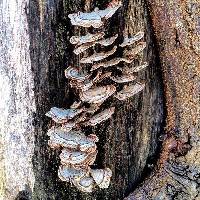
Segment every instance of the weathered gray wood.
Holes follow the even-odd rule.
[[[0,110],[1,114],[0,119],[0,150],[1,154],[0,165],[0,199],[13,199],[17,196],[18,192],[27,188],[33,189],[34,185],[34,174],[33,170],[32,157],[34,150],[34,136],[33,115],[36,111],[36,107],[33,89],[34,85],[33,74],[31,70],[31,63],[29,47],[30,47],[30,39],[28,29],[28,24],[25,9],[27,4],[26,0],[13,1],[5,0],[0,2],[0,69]]]
[[[27,19],[19,28],[24,31],[19,32],[17,41],[10,39],[12,43],[21,42],[21,48],[29,48],[19,53],[22,58],[26,53],[26,60],[18,64],[18,68],[14,68],[14,72],[21,67],[28,73],[21,72],[20,80],[17,76],[9,76],[8,81],[21,81],[24,83],[18,94],[20,95],[27,91],[24,89],[27,82],[34,85],[34,94],[31,93],[32,86],[28,86],[27,98],[32,98],[28,102],[25,98],[21,99],[21,108],[26,102],[27,118],[32,121],[34,126],[30,125],[28,120],[24,122],[28,139],[25,140],[32,142],[29,146],[30,150],[26,155],[29,159],[25,159],[26,161],[30,160],[30,170],[35,175],[23,175],[23,178],[27,177],[27,181],[18,182],[27,188],[21,188],[21,192],[14,186],[19,184],[14,181],[10,186],[6,181],[2,190],[8,195],[16,195],[18,199],[22,198],[31,199],[60,199],[122,199],[130,193],[141,179],[148,159],[151,159],[155,154],[157,147],[157,141],[158,135],[161,130],[163,118],[163,105],[161,81],[161,75],[152,36],[152,32],[148,16],[142,1],[124,1],[123,6],[110,22],[107,27],[109,34],[119,33],[122,39],[122,31],[125,30],[132,35],[138,31],[145,28],[146,32],[147,48],[145,52],[145,60],[149,61],[150,66],[144,71],[140,73],[138,80],[145,80],[147,85],[144,92],[127,101],[121,102],[114,99],[107,104],[117,105],[117,110],[112,119],[95,128],[94,132],[99,136],[100,140],[98,147],[99,151],[96,164],[98,167],[107,166],[112,169],[113,175],[110,188],[106,190],[98,190],[91,194],[84,194],[78,191],[73,187],[60,181],[57,176],[57,171],[59,164],[58,156],[60,152],[52,151],[48,146],[46,132],[49,127],[49,121],[44,115],[49,108],[53,106],[60,106],[67,107],[76,98],[73,92],[68,86],[67,80],[64,77],[64,69],[70,64],[77,65],[77,58],[72,53],[72,46],[69,42],[70,36],[79,33],[78,29],[71,26],[70,22],[67,17],[68,13],[93,9],[97,6],[104,9],[108,1],[87,1],[87,2],[60,0],[56,1],[50,0],[32,0],[26,4],[25,0],[17,3],[24,6],[23,10],[16,8],[16,13],[20,18]],[[7,63],[11,62],[12,55],[6,59],[7,53],[2,48],[2,61]],[[20,168],[19,172],[24,170],[24,166],[15,161],[16,170]],[[9,104],[4,103],[4,108],[12,107],[16,104],[14,102]],[[4,69],[9,70],[15,62],[9,65],[5,65]],[[8,123],[8,116],[3,115],[4,123]],[[19,128],[17,132],[17,137],[24,132]],[[7,29],[11,29],[12,23],[7,22]],[[14,94],[7,97],[9,101],[16,96]],[[23,118],[19,112],[18,120]],[[4,0],[4,5],[11,4]],[[12,132],[12,129],[7,129],[7,132]],[[35,108],[35,113],[34,118],[32,115]],[[5,197],[8,199],[15,199],[12,197]],[[18,143],[23,147],[23,142]],[[34,147],[34,155],[31,154]],[[8,172],[6,168],[3,173]],[[34,138],[32,133],[34,128]],[[0,27],[4,26],[3,22]],[[80,32],[84,33],[85,29]]]

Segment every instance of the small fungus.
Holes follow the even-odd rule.
[[[110,184],[110,180],[112,175],[112,171],[108,168],[104,169],[91,169],[91,175],[94,179],[97,185],[101,188],[108,188],[109,184]]]
[[[108,119],[114,114],[115,108],[116,107],[112,107],[108,109],[106,109],[90,118],[88,122],[86,122],[87,125],[94,126],[97,124],[98,124]]]
[[[104,24],[102,20],[105,19],[109,19],[118,9],[122,5],[120,1],[119,4],[112,7],[109,7],[104,10],[99,10],[97,7],[93,12],[87,13],[80,12],[71,14],[68,15],[69,19],[70,18],[72,25],[75,25],[85,27],[91,27],[91,26],[95,28],[99,28]]]
[[[78,151],[73,151],[65,148],[61,151],[63,152],[60,154],[61,163],[64,165],[69,165],[84,166],[92,165],[94,162],[96,158],[97,151],[89,153]]]
[[[130,74],[126,73],[128,74],[124,74],[120,76],[112,76],[110,77],[114,82],[119,83],[123,83],[130,82],[136,79],[138,77],[134,76],[136,75]]]
[[[113,85],[106,85],[108,86],[104,86],[96,87],[80,93],[80,97],[82,101],[90,103],[99,103],[103,102],[108,98],[114,94],[116,90],[116,87]]]
[[[97,44],[99,44],[103,46],[107,46],[112,45],[118,36],[118,34],[110,38],[104,39],[99,40],[88,43],[86,43],[76,48],[75,48],[73,52],[77,55],[80,55],[78,54],[82,53],[88,49],[96,45]]]
[[[72,67],[68,67],[65,71],[65,77],[76,81],[81,82],[85,80],[90,77],[90,75],[78,70],[77,68]]]
[[[98,32],[100,33],[96,33],[94,34],[88,33],[84,36],[72,36],[70,39],[70,43],[75,45],[79,45],[78,46],[86,43],[90,43],[98,40],[104,37],[105,35],[105,33],[103,32]]]
[[[82,112],[83,112],[84,109],[83,108],[77,109],[65,109],[54,107],[52,107],[49,112],[46,113],[46,116],[51,117],[54,121],[58,123],[62,123],[66,122],[70,119],[74,118],[74,117]]]
[[[139,32],[134,36],[129,38],[130,37],[126,36],[125,35],[123,43],[118,46],[123,47],[128,46],[133,44],[137,41],[138,41],[144,37],[144,32],[141,31]]]
[[[120,100],[126,100],[126,99],[131,97],[143,90],[145,86],[145,84],[141,84],[137,83],[136,84],[132,84],[128,86],[126,86],[122,89],[124,90],[122,90],[115,95],[116,98]]]
[[[91,63],[99,61],[106,58],[111,55],[114,54],[117,49],[117,46],[113,46],[115,47],[111,50],[106,52],[94,53],[93,55],[86,57],[82,58],[80,61],[80,63]]]
[[[128,57],[130,59],[134,59],[135,56],[142,51],[143,51],[146,46],[146,42],[140,42],[136,47],[130,50],[126,51],[125,52],[126,57]]]
[[[90,71],[93,71],[101,67],[106,68],[119,64],[121,62],[132,63],[130,62],[134,61],[126,58],[114,58],[114,59],[107,61],[106,61],[99,63],[93,65]]]
[[[144,69],[148,66],[148,63],[147,62],[143,62],[145,63],[141,65],[135,67],[135,66],[131,68],[126,67],[124,70],[122,69],[124,73],[130,74],[128,73],[134,73],[135,71],[135,73],[140,71]]]

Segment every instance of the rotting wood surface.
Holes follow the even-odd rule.
[[[107,34],[113,35],[118,33],[122,41],[122,32],[128,33],[132,36],[139,31],[145,29],[147,45],[144,60],[149,63],[149,67],[141,73],[138,79],[146,81],[146,87],[143,93],[140,94],[128,101],[122,102],[115,100],[115,104],[117,108],[116,112],[112,119],[100,125],[92,131],[98,135],[101,141],[98,146],[97,166],[108,166],[113,170],[113,175],[109,189],[105,190],[98,190],[91,194],[84,194],[78,191],[73,187],[60,181],[57,175],[59,163],[59,152],[52,151],[47,144],[48,137],[46,133],[50,126],[49,121],[45,114],[52,106],[63,107],[68,107],[76,98],[64,75],[64,70],[70,65],[76,66],[80,57],[73,55],[73,48],[68,39],[73,35],[80,33],[76,27],[72,27],[68,18],[68,14],[79,11],[91,10],[98,6],[102,9],[106,7],[107,1],[87,1],[87,3],[79,1],[71,1],[36,0],[30,1],[20,0],[16,8],[15,15],[27,18],[27,21],[23,22],[24,28],[18,34],[20,40],[25,33],[29,35],[29,40],[22,40],[19,46],[19,56],[22,60],[23,56],[27,53],[26,60],[30,57],[30,64],[27,66],[22,63],[18,64],[28,70],[31,65],[31,73],[28,77],[20,71],[20,77],[10,76],[10,80],[18,80],[27,81],[31,79],[34,86],[34,92],[33,97],[30,92],[31,86],[16,92],[19,96],[23,93],[34,98],[26,104],[26,98],[20,100],[24,106],[34,105],[31,101],[35,102],[35,109],[28,114],[23,126],[24,130],[27,134],[28,140],[25,136],[25,142],[29,141],[31,152],[26,154],[30,163],[29,171],[25,171],[27,178],[24,182],[20,178],[15,180],[16,176],[12,175],[13,181],[7,182],[3,181],[3,186],[1,190],[6,200],[13,199],[40,199],[44,200],[49,199],[117,199],[122,199],[130,193],[141,179],[141,176],[145,168],[156,152],[158,135],[161,131],[163,119],[163,101],[162,97],[161,76],[158,59],[156,55],[156,48],[153,40],[151,27],[148,14],[142,1],[124,1],[123,6],[108,24],[108,30]],[[11,70],[10,66],[14,66],[16,62],[8,53],[8,58],[1,57],[4,62],[4,66],[7,71]],[[19,174],[25,169],[16,160],[14,164]],[[34,139],[30,134],[31,130],[29,124],[30,120],[34,128]],[[7,178],[6,173],[9,173],[6,168],[2,168],[3,180]],[[23,156],[12,151],[8,147],[7,154],[12,153],[17,156]],[[2,55],[6,55],[6,44],[1,50]],[[9,118],[4,113],[2,117],[4,123]],[[23,148],[22,142],[18,141],[18,149]],[[4,133],[6,134],[12,131],[8,126]],[[6,30],[12,25],[8,19]],[[10,5],[8,1],[4,0],[4,6]],[[9,107],[15,107],[16,101],[14,101]],[[1,15],[6,17],[8,13],[1,13]],[[82,29],[81,34],[85,34],[86,30]],[[28,45],[29,49],[24,49],[24,45]],[[20,188],[15,186],[20,184],[24,186]],[[18,69],[12,68],[12,73]],[[14,98],[14,94],[8,98]],[[8,8],[7,12],[12,12]],[[11,38],[11,42],[16,41]],[[22,118],[19,113],[18,118]],[[4,144],[2,150],[4,154]],[[8,160],[13,158],[8,156]],[[6,164],[3,159],[3,165]],[[2,12],[3,7],[0,5]]]
[[[200,175],[200,130],[199,126],[200,122],[200,48],[200,36],[199,23],[200,5],[200,1],[181,1],[177,0],[173,1],[155,1],[149,1],[149,7],[158,44],[161,61],[164,80],[164,89],[166,97],[167,118],[166,119],[166,138],[163,144],[162,151],[158,165],[154,173],[136,190],[125,200],[162,199],[178,199],[200,200],[200,195],[199,185],[200,181],[199,173]]]

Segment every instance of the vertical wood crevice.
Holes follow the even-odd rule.
[[[32,197],[34,199],[60,199],[94,199],[98,200],[105,199],[122,199],[134,189],[141,178],[144,169],[147,165],[147,161],[155,154],[157,147],[158,136],[162,130],[163,112],[162,81],[159,72],[155,47],[152,41],[152,32],[146,19],[143,1],[123,1],[123,7],[108,24],[109,29],[107,33],[110,34],[116,31],[122,36],[122,30],[128,26],[132,26],[129,30],[129,34],[133,35],[145,25],[147,45],[147,49],[145,52],[145,59],[149,62],[150,66],[143,72],[139,75],[139,79],[145,80],[147,84],[145,92],[125,102],[120,102],[116,100],[112,101],[117,107],[117,111],[112,119],[96,127],[93,131],[97,134],[100,139],[98,146],[98,153],[96,165],[112,167],[113,175],[111,185],[107,190],[97,190],[91,194],[84,194],[78,191],[73,187],[60,181],[57,176],[57,172],[59,163],[59,152],[50,150],[47,144],[48,137],[45,135],[50,123],[44,114],[51,106],[64,107],[69,106],[75,97],[71,88],[69,88],[68,83],[64,76],[64,69],[71,64],[76,65],[76,58],[72,54],[72,47],[68,41],[70,36],[77,33],[77,30],[71,26],[67,14],[80,10],[84,11],[83,2],[77,1],[52,1],[54,0],[45,1],[39,6],[40,1],[30,1],[28,17],[29,21],[29,32],[31,40],[30,50],[31,54],[32,69],[35,77],[35,92],[37,109],[35,117],[35,154],[33,160],[35,176],[35,185]],[[103,9],[108,2],[96,1],[89,4],[92,9],[97,6]],[[136,18],[136,22],[127,19],[131,15]],[[134,8],[131,7],[133,2]],[[43,6],[42,10],[41,14],[41,6]],[[82,30],[83,34],[86,31]],[[43,15],[42,19],[39,18]]]

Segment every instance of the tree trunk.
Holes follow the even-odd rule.
[[[189,199],[200,200],[200,192],[199,187],[200,179],[199,175],[200,171],[200,156],[199,152],[200,146],[200,130],[199,126],[200,114],[200,100],[199,96],[200,92],[200,62],[199,58],[200,48],[200,35],[198,14],[200,7],[199,1],[181,1],[177,0],[163,1],[154,0],[153,2],[149,2],[153,24],[159,46],[159,50],[162,66],[163,75],[167,110],[166,115],[166,138],[163,145],[157,168],[145,182],[125,200],[161,199],[174,199],[181,200]]]
[[[113,99],[109,103],[116,106],[117,110],[112,118],[93,129],[94,133],[99,137],[98,153],[95,165],[99,167],[110,167],[113,173],[111,184],[108,189],[101,190],[97,188],[92,194],[79,192],[76,188],[59,180],[57,174],[59,163],[59,152],[51,150],[47,145],[48,137],[46,133],[51,123],[44,114],[53,106],[68,108],[76,97],[67,80],[64,76],[64,70],[70,65],[77,66],[79,58],[73,55],[69,39],[72,35],[85,34],[87,30],[73,27],[67,17],[69,13],[80,11],[90,11],[97,7],[104,9],[109,1],[47,0],[20,0],[16,2],[12,0],[4,0],[0,5],[1,14],[0,23],[1,36],[0,57],[1,65],[0,78],[1,106],[2,114],[0,118],[1,130],[1,146],[0,175],[1,179],[0,196],[2,200],[19,199],[39,199],[43,200],[52,199],[62,200],[67,199],[122,199],[135,190],[129,199],[167,199],[166,186],[161,184],[168,184],[169,180],[174,182],[167,185],[170,197],[177,196],[178,189],[188,197],[198,197],[197,188],[199,169],[199,163],[197,155],[198,149],[198,142],[196,118],[191,123],[188,109],[198,104],[197,89],[190,99],[188,90],[195,88],[198,83],[197,62],[198,47],[189,48],[187,56],[183,59],[182,51],[187,52],[180,47],[174,47],[173,40],[177,46],[184,40],[183,32],[177,29],[174,33],[173,22],[170,18],[164,25],[167,16],[177,16],[168,5],[162,6],[155,0],[150,5],[151,20],[146,6],[142,0],[123,1],[123,5],[109,22],[107,33],[111,35],[118,33],[121,40],[123,32],[132,35],[141,30],[145,30],[147,45],[143,60],[149,62],[149,68],[139,73],[137,80],[144,80],[146,84],[145,90],[128,101],[122,102]],[[160,145],[159,139],[164,130],[163,120],[166,116],[167,138],[163,145],[160,162],[154,173],[139,188],[134,190],[148,175],[156,161]],[[188,143],[190,137],[192,148],[186,156],[178,157],[169,152],[172,145],[177,143],[174,137],[182,144]],[[180,182],[180,174],[185,166],[188,170],[183,185],[192,188],[191,192],[186,191],[176,182]],[[160,67],[159,57],[152,29],[152,22],[156,33],[163,68]],[[198,117],[198,106],[191,116]],[[163,105],[164,94],[167,110],[166,114]],[[190,158],[193,154],[198,162],[194,163]],[[165,92],[163,95],[162,76],[164,80]],[[168,177],[161,183],[160,177]],[[177,168],[179,163],[187,164]],[[189,26],[185,31],[189,34]],[[180,149],[174,148],[175,153]],[[180,12],[179,16],[186,16]],[[171,174],[175,168],[176,173]],[[179,2],[173,1],[175,5]],[[191,9],[197,8],[193,5]],[[158,189],[153,189],[158,185]]]

